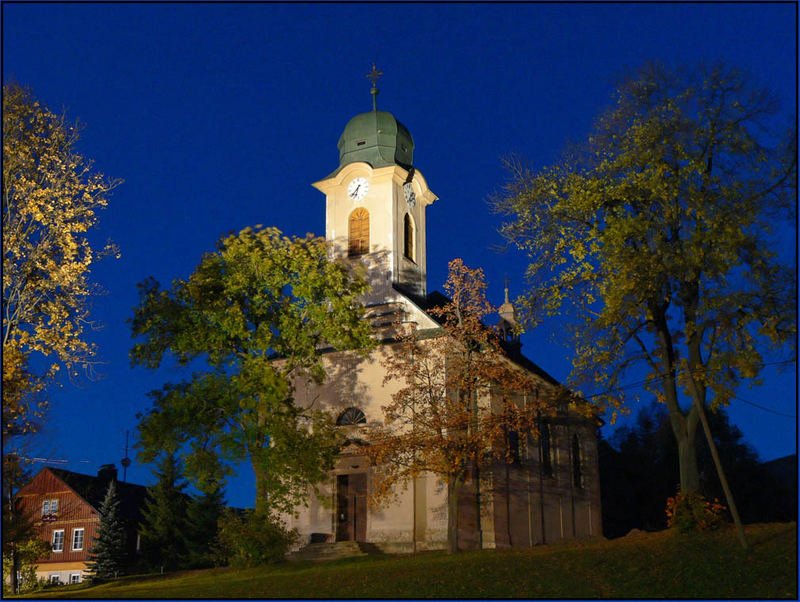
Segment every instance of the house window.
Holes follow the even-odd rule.
[[[581,443],[577,434],[572,436],[572,454],[573,476],[573,480],[575,488],[583,488],[582,460],[582,452]]]
[[[366,417],[362,410],[352,407],[341,413],[336,422],[337,426],[345,426],[361,424],[366,424]]]
[[[81,574],[79,573],[72,573],[74,574],[70,574],[70,584],[76,584],[81,582]]]
[[[61,584],[60,575],[58,574],[51,574],[50,577],[50,583],[55,585],[59,585]]]
[[[541,467],[542,475],[548,477],[553,476],[553,465],[552,442],[549,424],[545,423],[540,424],[540,447]]]
[[[58,511],[58,499],[54,500],[44,500],[42,508],[42,516],[47,516],[52,514],[56,514]]]
[[[78,529],[73,529],[72,551],[78,551],[83,550],[84,536],[84,528]]]
[[[52,551],[55,552],[62,552],[64,545],[64,530],[53,530]]]
[[[409,214],[406,214],[404,218],[404,255],[408,260],[414,261],[414,229],[413,222]]]
[[[359,256],[369,252],[369,213],[364,207],[358,207],[350,214],[349,221],[349,240],[348,255],[352,257]]]

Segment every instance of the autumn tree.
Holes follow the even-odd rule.
[[[92,163],[77,152],[78,128],[52,112],[35,100],[30,91],[17,85],[3,85],[3,146],[2,179],[3,294],[2,403],[3,499],[11,499],[27,473],[21,462],[22,452],[28,435],[38,430],[47,405],[43,390],[61,366],[71,375],[80,367],[91,371],[95,350],[85,335],[91,324],[89,317],[89,298],[97,290],[88,279],[90,267],[102,254],[115,250],[110,246],[98,251],[90,245],[87,233],[97,222],[97,213],[106,206],[109,193],[118,183],[93,170]],[[3,550],[12,544],[14,534],[25,530],[25,524],[12,524],[20,518],[4,502],[3,507]]]
[[[531,257],[527,274],[532,286],[523,302],[529,321],[563,312],[573,319],[574,369],[572,374],[574,386],[592,386],[595,401],[615,409],[625,400],[627,376],[633,369],[647,370],[646,388],[665,404],[678,449],[681,490],[697,491],[699,480],[695,434],[707,408],[727,405],[740,383],[758,378],[768,349],[779,349],[796,335],[796,277],[775,250],[775,229],[793,226],[796,215],[796,126],[782,128],[777,125],[775,100],[764,90],[754,87],[741,72],[721,65],[682,70],[649,64],[639,70],[618,88],[613,105],[598,119],[589,140],[555,166],[534,170],[513,159],[508,162],[511,179],[495,200],[497,209],[512,218],[502,228],[507,239]]]
[[[405,333],[387,353],[383,363],[386,370],[385,382],[397,381],[403,384],[383,409],[385,425],[375,428],[366,451],[374,468],[374,500],[381,502],[422,472],[437,474],[447,485],[448,509],[448,552],[458,551],[459,500],[467,478],[479,479],[482,468],[495,461],[512,461],[513,451],[509,445],[508,433],[531,432],[538,413],[545,411],[544,396],[536,395],[537,384],[530,375],[510,361],[495,330],[485,325],[482,320],[496,311],[485,298],[486,286],[482,270],[469,268],[457,259],[450,262],[445,290],[450,299],[449,303],[428,311],[442,326],[437,332],[415,331]]]
[[[2,198],[3,262],[3,374],[15,371],[7,362],[26,366],[31,354],[37,354],[51,361],[48,372],[42,376],[51,376],[61,365],[71,371],[79,367],[90,368],[96,349],[84,336],[90,324],[88,299],[97,290],[88,278],[90,267],[102,254],[113,251],[112,246],[98,251],[90,245],[87,233],[97,222],[97,213],[106,207],[110,192],[120,180],[109,180],[94,169],[92,163],[77,152],[78,128],[52,112],[35,100],[29,90],[15,85],[3,85],[3,194]]]
[[[156,369],[168,356],[195,370],[190,378],[152,393],[153,407],[139,423],[139,458],[150,462],[161,449],[179,448],[187,476],[200,483],[219,479],[222,461],[249,461],[255,474],[257,514],[289,510],[304,499],[308,488],[324,478],[336,454],[337,437],[331,415],[317,407],[299,408],[293,400],[293,381],[302,378],[322,383],[326,375],[320,357],[322,349],[360,349],[371,345],[369,323],[363,319],[363,308],[358,300],[368,285],[343,262],[330,260],[325,240],[313,237],[287,238],[274,228],[255,228],[222,238],[215,252],[206,254],[189,279],[176,279],[167,291],[151,279],[140,284],[140,301],[131,321],[133,335],[141,340],[131,350],[132,363]]]

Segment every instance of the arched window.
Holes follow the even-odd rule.
[[[581,488],[583,485],[583,476],[581,468],[582,464],[582,453],[581,444],[578,436],[576,433],[572,438],[572,454],[573,476],[573,480],[575,488]]]
[[[408,260],[414,261],[414,227],[413,222],[409,214],[405,214],[404,221],[404,255]]]
[[[366,424],[366,417],[362,410],[351,406],[342,412],[337,419],[336,424],[338,426],[347,426],[361,424]]]
[[[539,433],[541,461],[541,471],[543,476],[553,476],[552,445],[550,430],[548,423],[541,423],[539,428],[540,432]]]
[[[349,240],[348,255],[352,257],[359,256],[369,252],[369,213],[364,207],[358,207],[350,214],[349,221]]]

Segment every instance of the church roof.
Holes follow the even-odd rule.
[[[437,291],[433,291],[424,297],[416,294],[399,284],[393,283],[393,288],[406,297],[426,313],[435,322],[441,324],[441,320],[430,314],[428,310],[438,307],[443,307],[449,303],[450,299],[445,295]],[[561,385],[557,380],[534,362],[521,353],[518,346],[510,345],[503,341],[500,342],[507,355],[508,359],[553,385]]]
[[[346,165],[356,162],[364,162],[375,168],[397,164],[409,170],[413,163],[414,142],[409,130],[389,112],[375,110],[357,115],[347,123],[338,141],[340,160],[339,167],[330,175],[335,175]]]

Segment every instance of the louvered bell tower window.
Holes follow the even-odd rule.
[[[353,257],[359,256],[369,252],[369,213],[365,208],[359,207],[350,214],[349,221],[349,239],[348,256]]]

